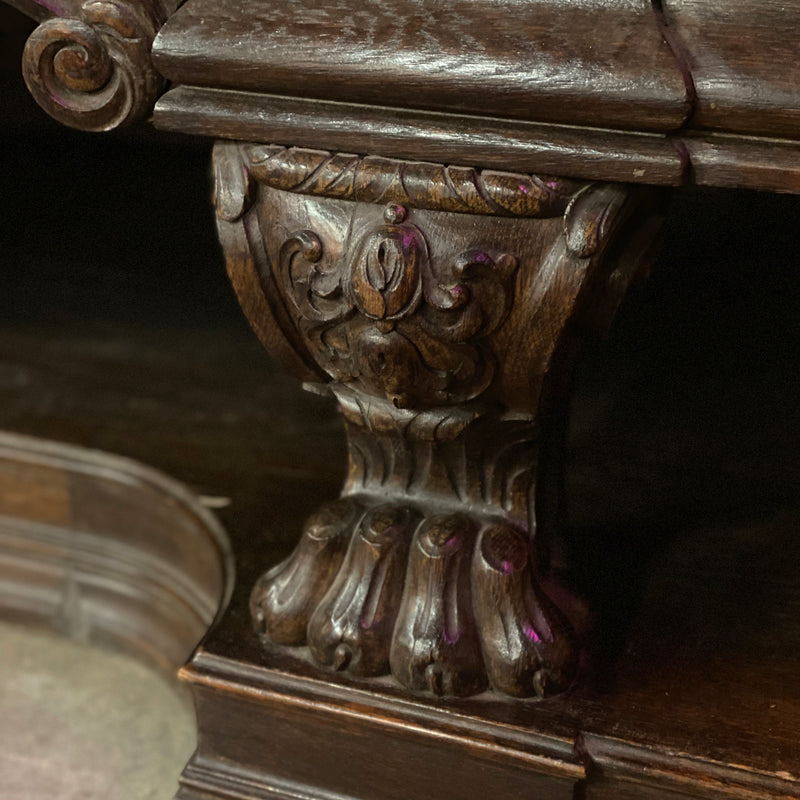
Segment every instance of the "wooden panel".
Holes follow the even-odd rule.
[[[520,119],[643,130],[670,130],[681,126],[690,108],[680,69],[661,34],[648,0],[541,0],[525,3],[491,0],[410,0],[398,5],[377,0],[190,0],[167,22],[154,43],[153,56],[158,70],[174,82],[361,103],[384,103],[389,97],[393,106],[505,116]]]
[[[681,153],[669,139],[660,135],[586,129],[417,111],[280,97],[253,93],[179,86],[162,97],[155,108],[154,124],[162,130],[258,142],[276,142],[289,145],[501,169],[590,179],[675,186],[684,182],[685,164]]]
[[[691,122],[694,127],[733,132],[760,134],[797,138],[800,130],[800,59],[797,54],[800,37],[800,6],[791,0],[664,0],[664,11],[669,26],[680,41],[693,77],[696,94],[696,110]]]
[[[713,135],[693,137],[686,137],[683,141],[689,155],[693,179],[696,184],[729,188],[746,188],[777,192],[800,193],[800,146],[796,142]]]
[[[788,773],[768,774],[748,767],[696,758],[689,754],[666,750],[655,744],[643,747],[610,737],[589,736],[582,737],[578,748],[584,753],[595,775],[587,787],[586,800],[681,800],[686,797],[701,800],[762,800],[767,797],[790,798],[798,796],[798,783]]]
[[[572,751],[571,742],[537,735],[533,730],[527,736],[498,725],[415,702],[409,698],[393,699],[355,689],[345,690],[322,681],[299,679],[286,673],[207,656],[201,649],[180,677],[192,684],[201,730],[198,751],[182,779],[184,798],[203,797],[202,790],[232,798],[288,797],[441,800],[491,796],[499,800],[527,797],[543,800],[573,800],[576,785],[586,774]]]

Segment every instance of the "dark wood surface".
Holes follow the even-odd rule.
[[[522,707],[484,700],[446,701],[445,713],[480,714],[500,724],[578,744],[590,781],[578,790],[590,797],[668,797],[666,786],[700,797],[795,796],[799,761],[797,526],[799,509],[798,416],[798,240],[796,199],[748,193],[680,192],[668,220],[666,247],[649,284],[625,308],[608,342],[594,347],[580,369],[569,446],[570,547],[580,555],[582,587],[610,610],[601,621],[603,647],[595,678],[578,693]],[[331,407],[276,371],[245,324],[224,278],[205,200],[206,153],[116,137],[84,143],[71,134],[35,139],[6,136],[2,150],[5,197],[2,221],[4,288],[0,333],[0,417],[3,427],[121,452],[164,469],[207,495],[230,500],[219,512],[238,549],[239,589],[224,623],[206,643],[207,653],[234,654],[258,671],[267,663],[250,628],[247,593],[261,571],[291,549],[311,501],[335,497],[344,473],[344,442]],[[157,232],[161,246],[145,261],[140,256],[141,231]],[[348,681],[326,677],[321,688],[329,694]],[[397,694],[378,686],[379,694],[394,702]],[[422,713],[437,714],[431,702],[422,702]],[[300,661],[300,674],[319,675]],[[175,210],[166,221],[160,203]]]
[[[793,5],[751,0],[723,4],[686,2],[602,4],[528,3],[522,24],[515,4],[468,3],[465,12],[419,1],[409,12],[376,14],[361,28],[346,21],[371,10],[334,2],[302,11],[300,3],[187,4],[169,22],[154,51],[167,74],[191,85],[173,87],[155,108],[154,123],[162,129],[192,134],[449,162],[583,178],[672,186],[688,183],[798,193],[797,14]],[[146,116],[163,84],[151,65],[149,41],[171,6],[155,3],[146,15],[135,3],[85,6],[67,1],[42,7],[33,0],[13,0],[11,4],[43,24],[30,37],[22,60],[27,82],[43,108],[63,123],[88,130],[105,130]],[[267,30],[268,11],[287,24]],[[490,20],[498,25],[470,24],[474,19]],[[529,58],[531,71],[519,68]]]
[[[661,135],[563,126],[427,112],[274,96],[248,92],[180,86],[169,90],[156,104],[153,122],[161,130],[199,136],[262,142],[285,142],[296,146],[347,151],[400,158],[464,163],[484,167],[588,179],[667,186],[696,185],[752,189],[776,192],[800,193],[800,169],[796,141],[692,132]]]
[[[36,0],[9,0],[9,4],[40,23],[27,39],[22,55],[22,72],[29,91],[44,111],[62,124],[83,130],[105,131],[137,121],[149,115],[156,98],[164,89],[164,80],[153,68],[150,58],[151,45],[157,31],[178,4],[172,0],[139,0],[108,5],[59,0],[55,3]]]
[[[348,476],[340,502],[323,506],[311,517],[292,559],[260,577],[251,597],[251,614],[268,641],[294,646],[308,645],[316,663],[365,677],[387,674],[414,691],[463,696],[491,689],[516,697],[545,696],[568,688],[578,671],[583,608],[564,588],[552,589],[551,544],[560,528],[564,422],[570,376],[583,331],[605,330],[629,284],[647,269],[661,223],[659,192],[612,184],[593,184],[445,165],[269,146],[218,143],[213,150],[218,226],[232,281],[249,318],[274,358],[337,398],[348,435]]]
[[[663,0],[663,11],[667,24],[679,43],[679,53],[689,67],[695,94],[695,108],[689,124],[696,128],[797,139],[800,128],[800,63],[798,47],[800,36],[800,8],[797,3],[778,0]]]
[[[648,0],[613,0],[599,4],[591,2],[500,3],[486,0],[457,0],[444,4],[431,0],[411,0],[400,7],[377,0],[327,0],[311,3],[300,0],[193,0],[182,7],[161,30],[152,52],[157,69],[173,82],[305,97],[614,128],[663,131],[680,127],[690,110],[683,77],[658,29]]]
[[[688,155],[687,161],[690,166],[689,181],[701,185],[734,188],[748,188],[774,192],[800,193],[800,160],[796,143],[788,141],[774,140],[707,134],[685,137],[681,141]]]
[[[660,3],[553,3],[513,4],[475,2],[444,6],[419,0],[400,9],[352,2],[282,3],[260,0],[230,4],[190,0],[166,24],[154,43],[154,60],[165,75],[179,84],[156,104],[155,126],[190,134],[449,162],[595,179],[670,185],[686,183],[797,193],[799,81],[797,71],[798,12],[794,4],[763,0],[711,3],[682,0]],[[703,136],[707,129],[725,136]]]
[[[630,132],[583,129],[477,117],[473,114],[451,115],[423,111],[339,103],[179,85],[160,98],[154,113],[154,125],[160,129],[196,135],[266,143],[283,142],[293,145],[400,158],[456,163],[581,178],[672,186],[681,185],[686,179],[686,156],[667,137]]]

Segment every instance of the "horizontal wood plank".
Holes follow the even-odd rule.
[[[691,73],[696,94],[696,108],[691,120],[691,127],[736,133],[758,134],[779,137],[798,138],[800,126],[800,8],[796,2],[773,0],[665,0],[663,6],[667,24],[681,44],[680,49]]]
[[[252,93],[179,86],[165,94],[155,107],[154,124],[161,129],[197,135],[316,148],[526,172],[602,180],[675,186],[684,182],[685,165],[680,152],[665,136],[536,124],[465,116],[289,98]]]
[[[688,152],[692,170],[692,180],[699,185],[714,186],[729,188],[744,188],[775,192],[800,194],[800,147],[796,142],[720,135],[688,136],[682,141]]]
[[[192,0],[176,12],[161,31],[152,49],[156,68],[173,82],[360,103],[386,103],[396,106],[550,122],[653,131],[678,129],[690,111],[684,80],[668,45],[662,37],[648,0],[580,0],[537,0],[525,4],[492,0],[409,0],[401,6],[372,0]]]

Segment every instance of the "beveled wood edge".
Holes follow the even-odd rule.
[[[505,756],[535,767],[539,773],[579,780],[584,777],[584,771],[575,752],[573,739],[540,733],[525,727],[490,720],[434,703],[421,701],[410,695],[380,690],[391,685],[386,679],[375,679],[366,684],[344,685],[325,679],[322,673],[312,678],[282,668],[274,668],[231,659],[209,652],[201,646],[179,673],[180,679],[187,684],[251,699],[255,702],[268,699],[286,706],[322,710],[341,718],[369,720],[387,728],[407,732],[431,741],[445,737],[452,741],[457,740],[495,756]]]
[[[741,188],[782,193],[800,194],[800,142],[787,140],[720,134],[699,134],[683,137],[682,145],[686,148],[691,169],[690,182],[699,185],[726,188]]]
[[[221,591],[215,596],[171,562],[113,539],[114,530],[102,535],[12,516],[0,516],[0,619],[56,632],[78,640],[114,645],[174,679],[205,633],[216,623],[230,600],[234,582],[234,561],[227,535],[215,516],[201,505],[186,486],[156,470],[123,457],[71,445],[0,431],[0,457],[15,463],[64,471],[119,484],[121,492],[129,485],[142,485],[166,498],[175,508],[175,516],[186,515],[193,523],[200,542],[204,540],[221,573]],[[65,618],[65,607],[82,596],[86,599],[81,608],[82,623]]]
[[[798,778],[787,773],[768,773],[741,765],[730,764],[675,751],[657,750],[650,746],[639,747],[621,739],[582,732],[576,743],[576,749],[584,756],[590,782],[592,778],[638,784],[644,788],[650,786],[685,793],[703,800],[716,800],[723,798],[762,800],[768,798],[800,798],[800,784]]]
[[[696,185],[800,193],[800,141],[683,130],[664,135],[545,124],[293,98],[191,86],[175,86],[156,103],[153,124],[163,130],[226,139],[342,151],[370,155],[573,178],[667,186]]]
[[[430,112],[301,99],[190,86],[177,86],[158,99],[152,120],[157,129],[227,139],[271,143],[430,162],[438,162],[545,175],[670,186],[680,186],[685,180],[684,154],[662,135],[542,124]]]
[[[211,760],[200,757],[196,752],[185,767],[180,778],[180,785],[173,800],[211,800],[216,797],[222,800],[321,800],[347,800],[339,794],[317,789],[312,794],[304,787],[272,777],[268,784],[261,776],[249,775],[241,769],[236,769],[220,760]]]
[[[230,660],[199,648],[179,675],[194,691],[219,693],[237,701],[303,708],[367,721],[435,741],[437,737],[463,741],[473,747],[486,748],[487,754],[528,764],[541,774],[572,779],[586,796],[592,796],[593,785],[637,787],[646,798],[649,791],[670,790],[680,797],[702,800],[764,800],[768,797],[786,800],[800,797],[800,785],[796,777],[781,773],[767,773],[741,765],[733,765],[681,752],[664,751],[610,737],[577,730],[573,740],[542,734],[530,726],[502,723],[459,712],[422,703],[410,697],[392,697],[381,692],[379,687],[342,686],[320,677],[309,678],[280,668]],[[237,797],[327,800],[329,795],[291,784],[285,785],[257,775],[250,775],[233,765],[220,762],[202,748],[195,753],[183,774],[177,800],[204,799],[209,791],[222,798]]]

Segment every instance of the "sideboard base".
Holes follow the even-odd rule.
[[[498,714],[515,708],[507,700],[475,699],[473,713],[445,702],[403,696],[385,677],[364,688],[326,680],[311,664],[276,650],[270,666],[249,664],[200,651],[181,674],[193,689],[200,730],[198,749],[181,779],[180,800],[201,800],[209,797],[332,800],[336,797],[446,799],[492,796],[501,800],[530,796],[551,800],[571,800],[586,774],[569,736],[544,735],[499,721]],[[494,706],[494,714],[480,714],[482,706]],[[292,660],[303,674],[287,672]]]

